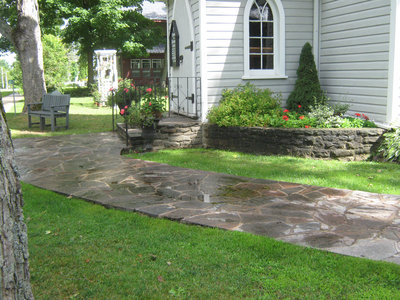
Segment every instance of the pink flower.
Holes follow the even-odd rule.
[[[149,102],[149,106],[153,105],[151,104],[153,103]]]
[[[151,88],[147,88],[146,91],[146,92],[151,93],[152,91],[152,89]]]
[[[282,112],[286,113],[289,112],[289,111],[290,110],[286,109]]]
[[[125,106],[124,109],[128,109],[128,106]]]
[[[128,93],[129,91],[129,89],[128,88],[124,88],[125,93]]]
[[[303,115],[298,118],[302,120],[304,119],[304,115]]]
[[[121,109],[120,111],[120,115],[124,115],[125,113],[125,109]]]
[[[298,108],[301,108],[301,105],[298,105]]]
[[[131,87],[135,88],[133,87],[135,87],[133,83],[131,83]]]

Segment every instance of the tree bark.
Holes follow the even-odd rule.
[[[0,199],[1,210],[0,219],[0,224],[1,228],[0,237],[0,279],[1,299],[33,299],[32,289],[31,291],[28,257],[27,229],[23,219],[23,211],[22,213],[23,200],[21,188],[14,158],[14,153],[13,146],[9,131],[6,123],[3,105],[0,99]]]
[[[91,87],[94,83],[94,62],[93,64],[94,51],[93,49],[89,49],[87,52],[87,56],[88,74],[88,87]]]
[[[23,111],[26,111],[28,103],[40,102],[41,97],[46,92],[46,88],[44,76],[43,57],[43,52],[41,40],[41,36],[39,22],[39,13],[37,0],[18,0],[17,3],[18,17],[16,26],[12,32],[12,39],[17,51],[18,56],[21,66],[23,78],[23,85],[25,104]]]

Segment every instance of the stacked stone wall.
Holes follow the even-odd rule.
[[[285,155],[329,159],[354,160],[361,160],[366,159],[378,144],[381,137],[385,130],[377,128],[335,129],[276,128],[244,127],[219,127],[215,125],[203,124],[198,122],[182,123],[167,122],[159,124],[152,139],[150,147],[148,141],[142,138],[140,129],[128,129],[130,145],[137,149],[154,150],[189,148],[198,148],[202,147],[244,152],[265,155]],[[126,137],[123,124],[119,124],[118,130],[122,137]]]
[[[205,124],[203,134],[204,138],[203,142],[206,147],[211,148],[221,149],[267,155],[287,155],[305,157],[333,159],[358,160],[367,158],[376,146],[384,131],[383,129],[375,128],[339,129],[271,128],[220,127],[213,125]]]
[[[195,148],[202,147],[203,138],[202,135],[202,125],[198,124],[192,125],[194,124],[169,124],[167,125],[160,125],[157,127],[153,143],[153,149],[157,150],[175,148],[175,149],[184,148]]]

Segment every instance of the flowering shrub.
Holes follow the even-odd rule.
[[[282,112],[282,116],[279,118],[274,118],[271,122],[271,127],[297,128],[308,128],[315,127],[315,121],[311,118],[309,118],[306,114],[302,114],[297,112],[293,112],[285,108]]]
[[[157,96],[151,88],[147,88],[144,95],[141,99],[140,103],[131,106],[127,111],[127,120],[130,125],[136,127],[149,127],[153,126],[155,121],[159,120],[162,116],[162,112],[166,111],[166,102],[167,98],[164,96]]]
[[[113,100],[115,105],[116,103],[120,109],[131,104],[133,97],[133,95],[135,88],[134,84],[132,83],[130,79],[119,79],[118,83],[118,87],[117,89],[111,88],[109,92],[110,92],[109,96],[108,97],[108,105],[112,107],[112,102]]]

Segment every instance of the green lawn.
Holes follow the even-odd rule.
[[[138,154],[130,154],[131,157],[165,163],[176,166],[224,173],[249,177],[291,182],[320,186],[364,191],[388,194],[400,194],[400,164],[368,162],[346,162],[331,160],[317,160],[283,156],[261,156],[225,151],[205,149],[182,149],[180,150],[165,150],[157,152]]]
[[[151,218],[135,213],[113,210],[37,188],[23,183],[25,205],[24,212],[28,227],[31,275],[31,280],[36,299],[163,299],[167,298],[208,299],[239,299],[243,298],[262,299],[400,299],[400,265],[349,257],[301,247],[250,234],[184,225],[171,221]]]
[[[27,114],[22,114],[23,102],[17,102],[17,115],[14,115],[13,110],[7,113],[7,119],[13,138],[48,136],[52,136],[74,134],[79,134],[112,131],[112,112],[110,107],[97,107],[95,106],[91,97],[81,97],[79,98],[71,98],[70,115],[70,125],[68,131],[64,128],[58,128],[55,132],[51,132],[50,127],[46,127],[45,131],[41,131],[39,125],[34,125],[30,130],[28,127],[28,118]],[[61,126],[65,124],[65,118],[57,119],[57,125]],[[33,121],[38,122],[40,118],[34,118]],[[119,122],[123,119],[118,115]],[[50,124],[49,118],[45,123]]]

